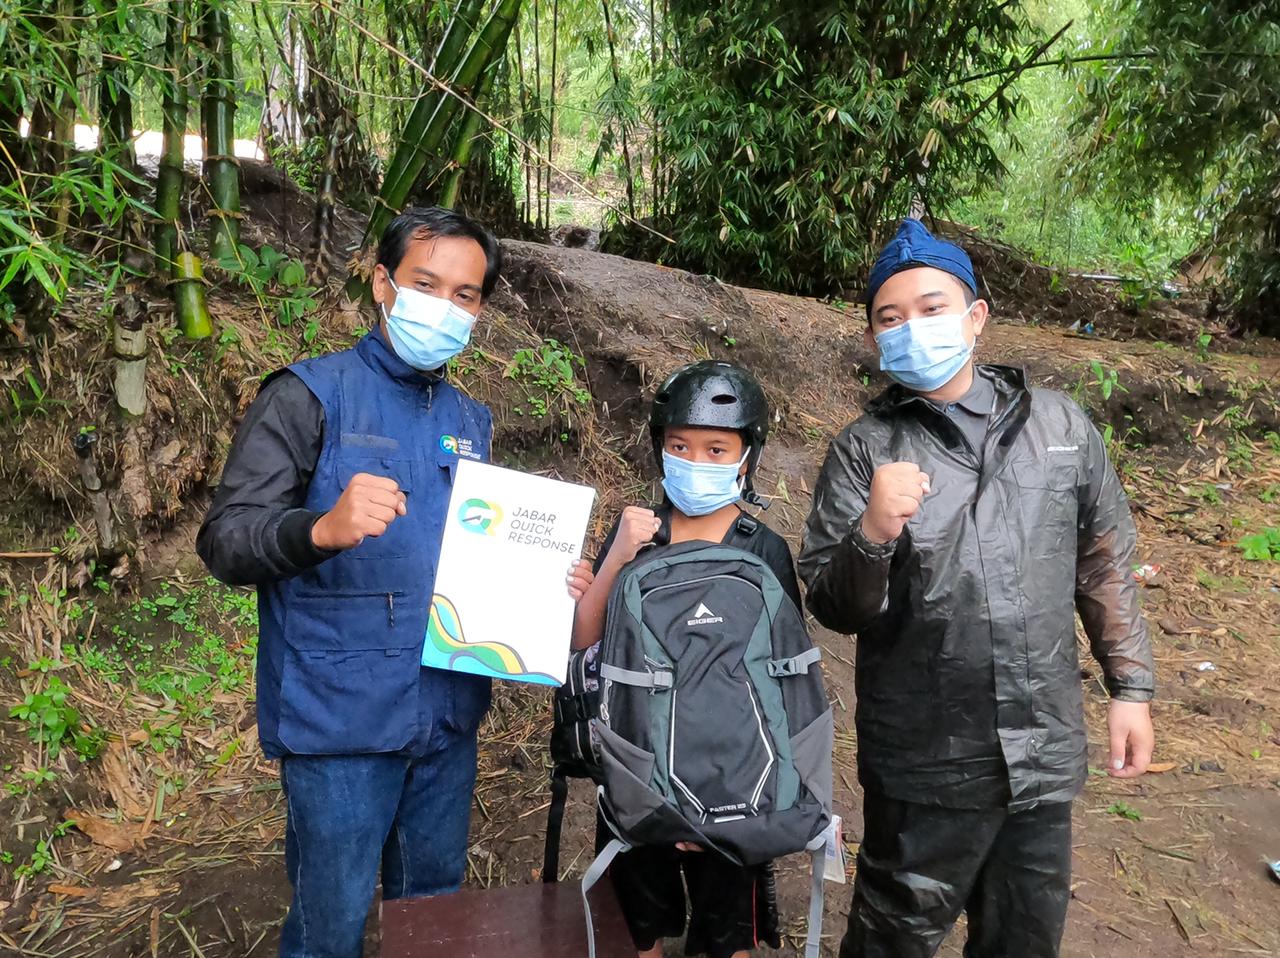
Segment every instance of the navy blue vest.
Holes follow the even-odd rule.
[[[464,734],[474,730],[489,705],[490,683],[486,678],[425,668],[420,665],[442,533],[458,454],[487,459],[493,426],[489,410],[438,378],[424,376],[400,360],[376,330],[351,349],[289,366],[324,407],[323,445],[305,502],[308,510],[330,510],[353,475],[361,472],[394,478],[406,495],[407,514],[394,520],[385,532],[290,579],[259,586],[258,717],[261,742],[265,755],[411,752],[420,749],[435,724]]]

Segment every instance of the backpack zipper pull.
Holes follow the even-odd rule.
[[[389,627],[394,628],[395,624],[394,605],[394,597],[393,593],[389,592],[387,594],[388,613]]]

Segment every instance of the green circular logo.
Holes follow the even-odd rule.
[[[457,513],[456,519],[464,529],[477,534],[494,535],[503,518],[503,511],[500,506],[479,498],[471,498],[462,503]]]

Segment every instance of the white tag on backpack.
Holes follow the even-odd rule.
[[[825,833],[824,876],[825,880],[843,884],[847,882],[846,873],[846,863],[843,842],[841,817],[833,814],[832,819]]]

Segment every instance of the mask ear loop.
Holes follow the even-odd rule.
[[[753,470],[749,470],[747,474],[740,475],[739,484],[742,502],[766,511],[770,506],[772,501],[763,497],[753,488],[748,488],[747,482]],[[739,463],[739,466],[747,460],[751,453],[750,446]],[[759,467],[759,458],[756,459],[755,468]],[[761,446],[760,455],[764,452]]]
[[[378,306],[384,320],[389,321],[389,314],[384,303],[379,302]],[[396,292],[398,296],[400,292],[400,289],[393,279],[392,280],[389,270],[387,276],[387,281]]]

